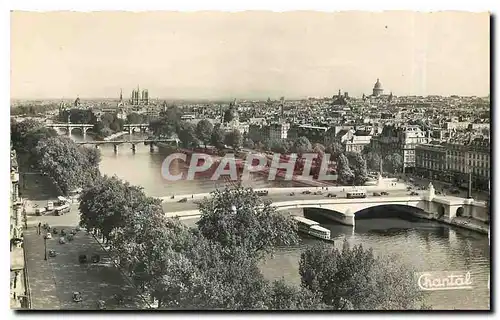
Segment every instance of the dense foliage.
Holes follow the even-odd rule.
[[[371,251],[358,247],[351,249],[345,244],[342,253],[330,246],[316,246],[308,249],[301,255],[300,266],[302,285],[298,287],[288,284],[284,280],[270,281],[265,279],[258,266],[259,261],[277,245],[295,245],[298,241],[295,223],[289,218],[278,213],[250,189],[239,187],[216,191],[199,204],[201,217],[197,224],[199,228],[188,228],[175,219],[165,218],[161,203],[157,200],[146,196],[141,189],[130,185],[115,177],[104,177],[97,183],[88,186],[81,195],[81,224],[104,237],[119,260],[120,264],[144,295],[154,298],[160,309],[243,310],[313,310],[392,309],[417,307],[420,297],[411,284],[411,270],[395,263],[395,259],[376,258]]]
[[[100,160],[100,154],[98,150],[82,147],[78,147],[73,141],[66,137],[60,136],[52,129],[45,128],[41,122],[30,120],[26,120],[22,122],[11,122],[11,142],[16,151],[25,156],[28,160],[28,165],[32,166],[33,170],[38,171],[49,176],[64,195],[78,187],[82,187],[96,179],[99,175],[98,167]]]
[[[60,106],[56,104],[22,104],[24,105],[20,105],[11,107],[10,111],[11,115],[15,115],[34,116],[43,115],[50,111],[57,110]]]

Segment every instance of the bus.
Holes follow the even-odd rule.
[[[348,195],[346,196],[348,199],[361,198],[366,198],[366,192],[362,190],[354,190],[352,191],[348,191],[346,194]]]

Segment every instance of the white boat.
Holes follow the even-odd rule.
[[[309,219],[299,216],[292,216],[294,220],[298,222],[298,228],[299,232],[301,232],[316,238],[323,240],[332,242],[330,230],[323,227],[321,227],[319,223]]]

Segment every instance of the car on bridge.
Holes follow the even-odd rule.
[[[307,194],[305,195],[311,194],[311,191],[307,190],[306,190],[301,193],[303,194]]]
[[[381,196],[381,193],[377,192],[373,192],[373,196]]]
[[[388,196],[390,194],[388,192],[382,191],[384,192],[379,193],[384,196]]]
[[[332,193],[328,193],[326,197],[332,198],[336,198],[337,196],[337,195]]]
[[[178,201],[180,203],[186,203],[188,199],[187,198],[183,198]]]
[[[413,191],[409,194],[412,196],[417,196],[420,194],[417,192]]]
[[[268,191],[266,190],[259,190],[261,191],[257,191],[256,194],[259,196],[266,196],[268,195]]]

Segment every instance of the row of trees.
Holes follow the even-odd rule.
[[[13,107],[11,107],[10,111],[11,115],[37,116],[45,114],[50,111],[57,110],[58,106],[57,104],[42,104],[44,105],[36,104],[22,104],[24,105],[20,105]]]
[[[345,243],[341,251],[325,245],[310,247],[302,253],[300,261],[301,286],[297,287],[289,284],[283,280],[273,281],[265,280],[258,266],[259,261],[277,246],[290,246],[298,243],[297,226],[289,217],[278,214],[269,202],[265,202],[250,189],[240,187],[215,191],[199,205],[201,216],[196,228],[188,228],[175,219],[165,218],[160,201],[146,196],[140,188],[128,184],[114,177],[105,177],[82,192],[80,205],[81,225],[102,235],[117,255],[121,266],[133,280],[143,295],[157,299],[159,308],[172,309],[293,310],[350,309],[409,309],[419,307],[421,298],[412,278],[412,270],[394,263],[395,259],[378,258],[369,250],[365,250],[361,246],[352,248]]]
[[[114,133],[123,131],[123,127],[125,123],[144,123],[146,119],[146,116],[134,113],[129,114],[126,121],[118,117],[117,113],[105,113],[98,117],[89,109],[68,109],[60,112],[59,117],[59,121],[66,122],[70,119],[71,123],[88,124],[93,124],[94,126],[93,131],[97,136],[102,138],[110,135]]]
[[[241,134],[237,129],[226,133],[219,125],[214,126],[209,120],[205,119],[201,120],[195,125],[189,122],[181,121],[181,113],[177,107],[173,106],[160,114],[160,118],[150,122],[150,129],[157,137],[170,137],[177,135],[183,146],[187,148],[196,147],[202,145],[206,147],[210,144],[220,150],[224,149],[225,144],[236,150],[240,149],[243,142],[243,138]]]
[[[92,183],[99,175],[98,167],[100,160],[100,152],[94,148],[79,147],[70,139],[64,136],[60,136],[52,129],[44,127],[42,123],[34,120],[26,120],[22,122],[11,122],[11,143],[18,153],[23,155],[27,161],[26,165],[38,171],[51,177],[54,182],[59,189],[65,195],[76,188],[85,186],[88,183]]]

